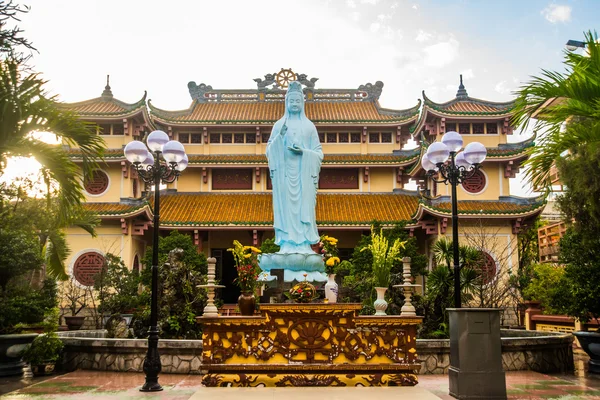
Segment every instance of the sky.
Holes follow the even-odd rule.
[[[368,82],[383,81],[384,87],[380,102],[383,107],[401,109],[414,106],[424,90],[429,98],[439,103],[454,99],[461,73],[469,96],[494,101],[509,101],[514,91],[542,68],[561,71],[565,42],[570,39],[583,40],[583,32],[598,27],[593,24],[600,21],[600,1],[536,0],[516,1],[418,0],[267,0],[155,1],[35,0],[23,3],[31,6],[31,11],[22,17],[20,25],[39,52],[34,54],[32,64],[48,81],[47,88],[62,101],[75,102],[100,96],[108,73],[114,97],[127,102],[136,102],[147,91],[153,105],[166,110],[186,109],[192,103],[186,85],[190,81],[212,85],[214,89],[255,88],[254,79],[286,68],[318,78],[317,88],[355,88]],[[514,194],[526,195],[519,180],[514,180]],[[524,141],[525,136],[514,135],[510,141]]]

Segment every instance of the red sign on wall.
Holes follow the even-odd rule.
[[[319,186],[320,189],[359,189],[358,175],[359,176],[358,168],[325,168],[320,171]]]
[[[252,190],[252,185],[253,169],[229,169],[224,168],[220,169],[212,169],[212,190]]]

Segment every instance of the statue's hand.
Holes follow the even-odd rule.
[[[280,132],[281,136],[285,136],[286,133],[288,128],[286,128],[288,127],[284,124],[281,129]]]
[[[288,147],[289,150],[297,154],[302,154],[303,152],[304,151],[295,144],[292,144],[294,145]]]

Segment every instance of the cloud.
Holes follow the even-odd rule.
[[[366,4],[375,5],[380,1],[378,0],[360,0],[361,5],[362,4]]]
[[[346,3],[347,7],[352,8],[356,8],[357,6],[355,1],[353,0],[346,0]]]
[[[509,94],[511,91],[512,90],[507,87],[507,82],[508,81],[504,80],[497,83],[494,88],[495,91],[501,94]]]
[[[353,21],[358,21],[360,18],[361,13],[356,11],[351,13],[351,17]]]
[[[373,22],[375,23],[371,23],[370,27],[370,31],[374,33],[378,32],[381,26],[381,24],[377,22]]]
[[[458,56],[460,44],[458,40],[451,38],[447,41],[441,42],[425,47],[423,50],[425,57],[423,61],[426,66],[440,68],[453,62]]]
[[[418,42],[423,42],[431,40],[433,36],[433,34],[423,31],[425,30],[420,29],[417,34],[416,38],[414,39]]]
[[[462,76],[463,74],[463,79],[466,80],[471,79],[475,77],[475,75],[472,69],[468,69],[461,72]]]
[[[417,4],[413,4],[413,6],[411,8],[415,10],[418,10],[418,5]]]
[[[571,21],[571,15],[572,7],[564,5],[550,4],[548,7],[544,8],[541,12],[545,19],[552,23],[556,23],[560,22],[565,23]]]

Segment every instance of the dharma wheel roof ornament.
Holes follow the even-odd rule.
[[[384,84],[380,81],[361,85],[356,89],[315,89],[315,83],[320,79],[315,77],[310,78],[305,74],[296,73],[290,68],[281,68],[279,72],[265,74],[263,78],[254,78],[257,85],[257,89],[215,89],[211,86],[204,83],[198,84],[193,81],[188,83],[189,93],[193,100],[199,103],[228,102],[264,102],[284,102],[285,94],[291,82],[297,82],[301,84],[307,102],[376,102],[381,95]]]
[[[254,80],[257,84],[257,89],[262,90],[273,84],[273,88],[286,89],[291,81],[298,81],[307,88],[314,88],[316,81],[320,78],[315,78],[307,79],[307,74],[297,74],[290,68],[285,69],[281,68],[280,72],[264,75],[264,80],[260,78],[255,78]]]

